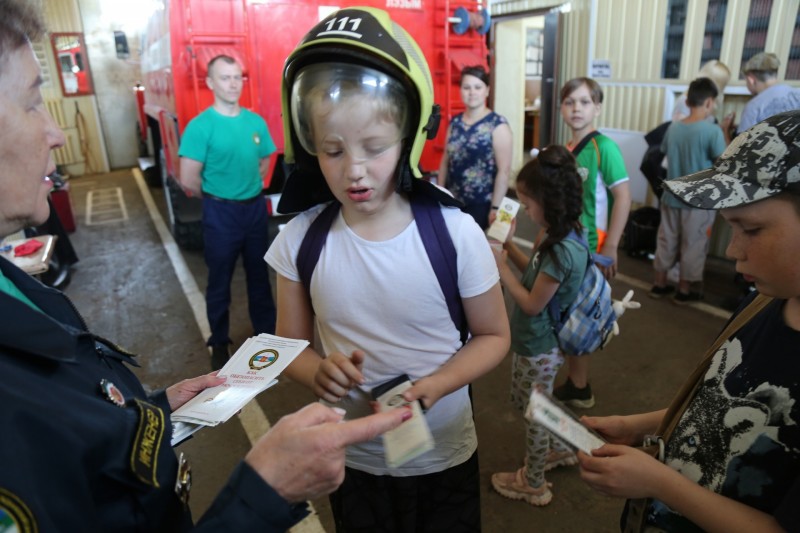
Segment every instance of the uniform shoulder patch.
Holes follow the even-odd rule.
[[[16,495],[5,489],[0,488],[0,531],[5,532],[34,533],[38,533],[38,527],[34,516],[29,507]]]
[[[157,477],[157,465],[160,451],[166,427],[164,413],[159,407],[135,398],[135,404],[139,411],[139,421],[135,439],[133,443],[130,460],[131,469],[135,476],[143,482],[156,488],[160,487]]]

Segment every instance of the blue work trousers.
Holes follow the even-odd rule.
[[[231,343],[229,331],[229,309],[231,301],[231,282],[238,257],[242,255],[246,278],[249,315],[255,334],[275,332],[276,310],[271,291],[268,267],[263,258],[269,246],[268,219],[264,196],[247,203],[227,201],[203,196],[204,255],[208,271],[208,283],[206,293],[206,305],[211,334],[207,342],[208,346]]]

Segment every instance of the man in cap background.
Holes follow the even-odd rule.
[[[763,52],[755,55],[747,61],[742,69],[748,90],[755,96],[747,104],[742,113],[740,122],[737,128],[737,134],[741,133],[761,121],[771,116],[765,109],[773,100],[783,97],[791,91],[791,87],[780,83],[777,76],[781,63],[775,54]]]

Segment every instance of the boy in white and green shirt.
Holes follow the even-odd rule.
[[[595,130],[594,121],[601,111],[603,92],[598,83],[591,78],[579,77],[568,81],[562,88],[560,94],[562,118],[573,134],[567,146],[576,156],[579,172],[583,173],[583,210],[581,221],[590,248],[605,258],[604,263],[597,263],[607,279],[612,279],[617,273],[618,248],[630,209],[631,199],[628,176],[621,152],[615,142]],[[574,407],[587,408],[594,406],[595,401],[588,382],[589,355],[567,357],[569,371],[566,383],[554,390],[554,395],[560,400]]]

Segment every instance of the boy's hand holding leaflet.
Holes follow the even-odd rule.
[[[526,418],[541,424],[559,438],[575,448],[589,455],[596,449],[604,445],[605,441],[595,432],[581,423],[573,413],[550,395],[535,388],[531,395],[528,407],[525,413]]]
[[[277,377],[309,343],[308,341],[284,338],[267,334],[262,334],[247,339],[219,372],[217,376],[226,378],[226,382],[218,386],[206,389],[171,414],[173,428],[172,445],[176,445],[204,426],[214,426],[227,421],[259,393],[277,383]]]
[[[392,468],[397,468],[409,461],[434,448],[434,442],[419,400],[408,402],[403,398],[402,393],[413,385],[407,375],[402,375],[372,389],[372,397],[379,403],[380,412],[407,406],[412,410],[412,417],[400,426],[383,434],[383,440],[387,465]]]

